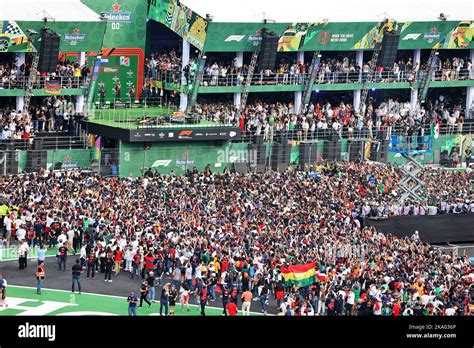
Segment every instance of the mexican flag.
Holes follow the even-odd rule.
[[[315,281],[315,262],[302,265],[294,265],[286,267],[282,267],[281,272],[283,277],[285,281],[285,286],[290,286],[294,285],[303,286],[307,286],[312,285]]]
[[[440,125],[438,121],[435,126],[433,123],[432,123],[430,127],[430,132],[432,137],[433,136],[435,140],[436,139],[439,137],[440,131]]]

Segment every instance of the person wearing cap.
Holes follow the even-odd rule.
[[[138,299],[135,294],[134,292],[131,292],[127,299],[128,304],[128,315],[131,316],[137,316],[137,305]]]
[[[61,270],[61,267],[65,272],[66,267],[67,255],[67,248],[65,245],[61,244],[60,245],[57,252],[57,260],[58,262],[59,270]]]
[[[147,299],[147,296],[149,292],[149,288],[147,282],[144,280],[141,285],[140,288],[140,303],[139,307],[141,308],[143,305],[143,301],[145,301],[149,306],[150,308],[152,303]]]

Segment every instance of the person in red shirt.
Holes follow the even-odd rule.
[[[233,302],[235,301],[230,301],[226,306],[226,310],[229,316],[236,316],[238,311],[237,305]]]
[[[117,248],[115,251],[114,257],[115,269],[115,275],[118,275],[120,271],[122,259],[122,252],[120,248]]]
[[[154,264],[155,258],[150,250],[147,254],[144,259],[145,263],[144,262],[144,267],[141,275],[143,280],[145,278],[145,274],[148,274],[154,268]]]
[[[392,311],[392,315],[395,316],[400,316],[400,304],[398,300],[397,300],[393,306]]]

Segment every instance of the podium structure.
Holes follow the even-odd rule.
[[[403,203],[406,199],[411,198],[416,201],[420,201],[423,200],[423,195],[421,191],[424,187],[424,183],[418,176],[425,166],[416,160],[417,157],[426,154],[431,154],[433,151],[433,138],[431,135],[425,136],[414,136],[392,135],[389,144],[388,152],[397,153],[404,157],[407,161],[400,167],[404,175],[403,179],[400,181],[399,186],[403,192],[400,196],[400,202]]]

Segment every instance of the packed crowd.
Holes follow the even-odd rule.
[[[145,300],[150,306],[155,297],[155,286],[162,282],[161,303],[187,305],[190,297],[200,302],[203,316],[206,304],[221,296],[224,314],[228,314],[228,304],[233,303],[247,315],[253,298],[261,311],[296,316],[317,315],[450,316],[473,315],[473,270],[466,256],[455,257],[423,243],[423,235],[416,234],[410,239],[387,235],[363,224],[363,217],[368,215],[367,202],[396,205],[397,170],[391,167],[351,163],[320,163],[314,172],[270,172],[262,175],[214,174],[207,170],[202,173],[193,170],[182,176],[154,174],[143,178],[106,178],[78,172],[70,172],[60,175],[33,174],[23,177],[0,178],[0,184],[5,202],[0,208],[4,238],[9,240],[14,228],[26,246],[44,242],[54,247],[59,241],[78,252],[88,277],[94,277],[96,271],[103,272],[106,281],[112,281],[111,273],[119,274],[122,268],[141,281],[140,306]],[[426,170],[433,183],[428,189],[434,201],[426,203],[438,207],[441,212],[457,211],[458,204],[465,200],[462,210],[474,212],[473,188],[465,184],[472,179],[472,173],[457,174]],[[286,286],[281,274],[282,266],[315,262],[316,278],[309,286]],[[407,210],[403,207],[387,211],[389,215],[421,214],[423,209],[414,205]],[[127,300],[135,307],[139,299],[132,293]],[[377,207],[370,206],[372,214],[379,215]],[[166,285],[168,275],[173,279]]]
[[[463,133],[464,117],[461,106],[448,103],[442,95],[441,97],[435,100],[430,100],[420,108],[417,114],[411,115],[409,102],[403,102],[396,99],[389,99],[378,103],[370,98],[362,116],[350,103],[341,102],[337,105],[332,105],[328,102],[324,103],[310,103],[305,113],[298,115],[292,103],[269,103],[258,101],[247,105],[245,110],[240,115],[236,107],[229,103],[196,104],[191,111],[203,119],[229,124],[238,124],[242,130],[264,135],[265,140],[272,140],[277,133],[283,133],[295,140],[309,140],[332,134],[342,137],[364,137],[384,139],[390,136],[394,130],[405,132],[409,135],[429,135],[430,124],[439,124],[446,129],[446,134],[459,134]]]
[[[159,54],[157,53],[150,56],[146,58],[145,63],[145,77],[149,79],[156,80],[171,80],[169,82],[180,82],[180,73],[182,69],[181,57],[177,56],[176,52],[174,50],[170,50],[172,51]]]
[[[316,82],[320,84],[333,83],[360,83],[365,81],[371,68],[370,61],[363,62],[362,65],[357,64],[354,58],[325,57],[321,59],[317,74]],[[230,61],[223,61],[214,58],[208,60],[201,83],[204,86],[239,86],[243,84],[249,69],[248,64],[239,65],[236,60]],[[273,84],[286,85],[302,84],[306,75],[310,71],[309,62],[289,61],[285,58],[271,70],[254,71],[253,84]],[[399,58],[390,69],[375,68],[374,81],[387,83],[394,82],[414,82],[421,79],[421,74],[428,69],[427,62],[414,64],[412,58]],[[177,56],[175,51],[153,56],[146,61],[148,76],[154,80],[159,79],[179,83],[181,78],[181,59]],[[474,71],[471,60],[458,57],[441,57],[436,65],[433,79],[439,81],[470,79],[474,78]]]
[[[32,105],[29,112],[25,113],[20,110],[16,110],[12,107],[8,107],[0,111],[0,139],[3,144],[11,140],[21,140],[27,142],[32,143],[35,133],[40,132],[67,132],[70,136],[75,134],[77,119],[75,111],[75,105],[72,98],[51,96],[43,99],[42,104],[36,104]]]
[[[90,72],[88,68],[77,63],[72,62],[65,58],[58,61],[57,65],[56,72],[52,73],[43,73],[37,72],[35,79],[35,88],[43,88],[46,82],[58,81],[61,85],[62,88],[77,88],[84,84],[84,77],[88,76]],[[18,57],[11,60],[0,61],[0,88],[7,89],[24,88],[26,79],[29,77],[31,66],[31,57],[27,56],[26,63],[19,64]]]

